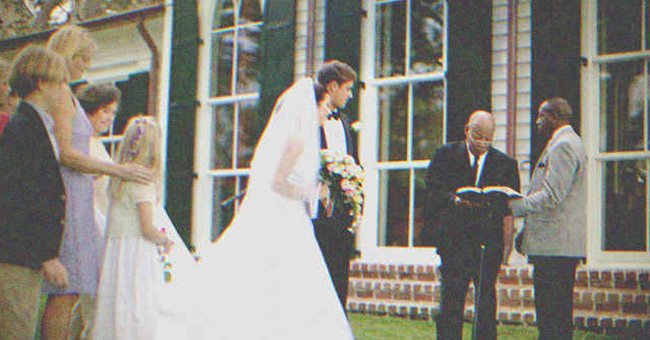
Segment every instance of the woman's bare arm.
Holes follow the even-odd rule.
[[[283,195],[293,199],[302,199],[305,195],[302,188],[288,181],[291,172],[299,157],[303,150],[303,143],[296,139],[290,139],[282,152],[280,161],[276,170],[273,182],[273,190]]]
[[[104,174],[142,183],[147,183],[151,182],[153,175],[149,169],[135,164],[124,164],[124,165],[105,162],[74,149],[72,142],[73,128],[72,126],[74,117],[76,113],[72,98],[73,94],[66,85],[66,90],[62,91],[64,95],[60,96],[60,100],[56,103],[54,109],[50,110],[55,121],[55,134],[60,153],[60,162],[65,166],[84,173],[98,174]]]

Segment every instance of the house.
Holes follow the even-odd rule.
[[[367,172],[365,217],[357,239],[362,256],[352,264],[349,310],[427,319],[439,309],[439,287],[434,249],[419,246],[423,208],[426,204],[424,173],[433,150],[444,142],[463,138],[463,124],[474,109],[488,109],[497,117],[496,147],[518,158],[523,188],[527,187],[533,164],[546,142],[536,133],[533,123],[541,100],[555,95],[567,98],[578,114],[572,126],[583,136],[589,160],[588,231],[588,262],[578,270],[574,299],[576,327],[626,334],[650,332],[650,101],[649,50],[646,29],[649,25],[648,0],[618,2],[585,0],[456,0],[452,1],[374,0],[250,0],[165,1],[153,22],[162,21],[161,33],[154,39],[161,59],[157,66],[159,111],[167,133],[166,203],[173,220],[187,232],[191,227],[191,241],[199,250],[221,233],[236,212],[237,204],[221,204],[244,191],[252,152],[276,96],[296,78],[312,75],[324,59],[338,58],[357,68],[361,78],[347,112],[362,122],[359,149]],[[502,322],[535,323],[531,268],[516,255],[502,270],[498,287],[499,304],[498,317]],[[114,73],[111,68],[126,70],[136,64],[119,62],[127,53],[110,65],[92,68],[99,78],[109,79]],[[135,42],[121,43],[111,33],[102,49],[113,47],[113,54],[121,54]],[[467,317],[473,315],[472,296],[468,296]],[[142,57],[143,71],[155,69]],[[134,29],[119,34],[136,36]]]

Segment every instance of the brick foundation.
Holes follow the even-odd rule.
[[[650,335],[650,271],[622,270],[596,270],[578,267],[574,295],[574,324],[576,328],[611,334],[628,335]],[[417,319],[428,319],[439,313],[440,293],[440,284],[438,275],[433,266],[417,265],[391,265],[357,262],[351,265],[348,309],[353,312],[367,313]],[[534,295],[532,281],[532,267],[528,265],[502,266],[496,287],[498,300],[497,317],[500,323],[535,325]],[[472,319],[474,309],[473,286],[470,285],[465,307],[465,316],[468,320]]]

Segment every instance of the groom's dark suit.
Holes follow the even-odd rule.
[[[327,217],[325,212],[326,208],[319,202],[318,216],[313,221],[315,233],[318,242],[340,301],[344,309],[346,308],[348,292],[348,286],[350,263],[350,258],[355,249],[354,235],[346,229],[352,224],[352,217],[348,216],[335,206],[331,217]],[[341,113],[340,120],[344,130],[345,140],[347,147],[347,153],[353,157],[358,164],[358,158],[356,134],[351,131],[350,125],[347,117]],[[324,149],[328,148],[326,135],[323,128],[321,128],[321,148]]]
[[[425,245],[436,246],[442,261],[442,279],[441,314],[438,320],[438,339],[460,339],[465,298],[470,278],[476,285],[480,274],[479,265],[481,245],[486,245],[483,274],[481,281],[481,296],[478,325],[479,339],[496,339],[496,326],[495,319],[496,303],[495,284],[503,254],[503,218],[508,212],[505,201],[495,200],[480,208],[468,208],[458,207],[454,202],[456,188],[475,185],[475,175],[470,164],[466,141],[445,144],[435,152],[428,168],[427,179],[430,202],[427,208],[427,221],[423,235]],[[516,161],[491,146],[486,155],[478,186],[507,186],[519,191],[520,185]]]

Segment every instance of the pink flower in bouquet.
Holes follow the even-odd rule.
[[[331,197],[335,205],[353,217],[352,224],[349,229],[352,231],[358,226],[362,215],[363,193],[363,183],[364,179],[362,167],[356,163],[351,156],[330,150],[321,150],[321,163],[320,178],[322,182],[328,185]]]

